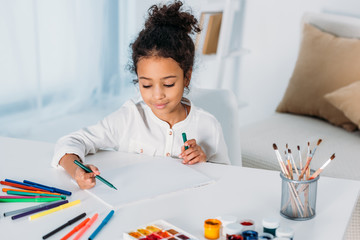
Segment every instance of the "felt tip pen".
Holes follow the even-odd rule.
[[[9,186],[18,188],[23,189],[37,191],[44,191],[44,189],[43,189],[32,187],[27,186],[23,184],[18,184],[10,182],[4,181],[0,181],[0,184]]]
[[[55,229],[42,237],[42,239],[46,239],[58,232],[66,227],[71,225],[76,222],[87,215],[86,214],[85,212],[81,214],[70,220],[64,224]]]
[[[79,232],[74,238],[73,240],[78,240],[87,230],[87,229],[91,227],[91,226],[96,220],[98,216],[98,213],[95,213],[93,216]]]
[[[16,181],[14,180],[9,179],[5,179],[5,182],[8,182],[16,184],[23,185],[28,187],[32,187],[44,190],[51,192],[54,192],[54,190],[50,188],[46,187],[35,186],[30,184],[25,183]]]
[[[64,204],[68,203],[68,200],[63,200],[63,201],[52,203],[48,205],[40,207],[15,215],[11,217],[12,220],[16,220],[16,219],[30,215],[35,213],[49,209],[51,209]]]
[[[91,218],[86,218],[86,219],[76,226],[68,233],[62,238],[61,239],[61,240],[65,240],[72,236],[74,233],[78,231],[85,226],[85,225],[90,219]]]
[[[88,239],[91,240],[93,240],[95,237],[100,231],[108,222],[110,220],[114,213],[114,210],[111,210],[101,223],[90,236]]]
[[[33,185],[36,187],[36,186],[48,188],[54,190],[54,192],[70,196],[72,193],[69,191],[68,191],[54,187],[48,186],[34,182],[26,180],[24,180],[23,183],[25,183]]]
[[[3,213],[4,217],[10,216],[18,214],[29,211],[35,209],[39,208],[40,207],[46,206],[54,203],[58,201],[53,201],[55,202],[49,202],[41,204],[34,206],[23,208],[7,212]],[[61,201],[65,201],[63,200],[58,200]]]
[[[81,163],[79,161],[75,160],[74,159],[74,163],[84,170],[85,171],[89,173],[93,172],[92,170]],[[117,191],[117,188],[109,182],[100,176],[98,175],[97,175],[94,177],[98,179],[110,187],[116,189]]]
[[[40,196],[55,197],[59,197],[63,199],[66,199],[66,196],[64,195],[58,195],[43,193],[37,193],[25,192],[11,191],[7,191],[7,194],[11,195],[26,196]]]
[[[41,198],[46,198],[48,197],[40,196],[19,196],[15,195],[17,196],[0,196],[0,199],[26,199]],[[62,199],[58,196],[55,196],[60,199]]]
[[[183,142],[185,143],[187,140],[187,138],[186,133],[182,133]],[[185,146],[185,150],[186,150],[190,147],[187,146]]]
[[[54,201],[63,200],[60,198],[42,197],[22,197],[22,198],[4,199],[0,198],[0,203],[3,202],[50,202]]]
[[[62,210],[69,207],[79,204],[81,201],[79,200],[75,200],[77,201],[69,202],[67,203],[46,211],[38,213],[29,217],[29,220],[33,220],[38,218],[52,213],[57,211]]]
[[[38,193],[44,193],[56,195],[62,195],[59,193],[54,193],[43,190],[43,191],[26,190],[20,189],[6,188],[2,188],[3,193],[4,192],[11,191],[23,192]]]

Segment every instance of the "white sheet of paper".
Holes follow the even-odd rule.
[[[136,202],[157,197],[161,195],[210,184],[213,180],[198,171],[191,168],[183,164],[179,160],[164,158],[151,158],[147,161],[139,162],[113,169],[106,170],[104,169],[101,170],[101,176],[103,177],[115,186],[118,190],[113,189],[98,180],[96,185],[94,188],[87,191],[115,210],[125,205],[132,204]]]

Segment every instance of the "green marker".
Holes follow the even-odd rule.
[[[182,133],[183,142],[185,143],[187,140],[187,138],[186,133]],[[190,147],[187,146],[185,146],[185,150],[186,150]]]
[[[88,173],[94,172],[92,170],[81,163],[79,161],[75,160],[74,159],[74,163],[80,167],[85,171]],[[97,175],[94,177],[98,179],[110,187],[116,189],[116,190],[118,189],[109,182],[100,176],[98,175]]]
[[[0,198],[0,202],[50,202],[54,201],[63,200],[59,197],[60,198],[51,198],[45,197],[42,197],[38,198],[14,198],[8,199],[10,198],[4,199]]]
[[[66,199],[66,196],[64,195],[58,195],[42,193],[35,193],[25,192],[11,191],[7,191],[7,194],[11,195],[28,196],[38,196],[55,197],[60,197],[62,199]]]

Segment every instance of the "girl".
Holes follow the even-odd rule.
[[[132,45],[132,69],[137,76],[135,83],[139,85],[141,100],[129,100],[117,111],[106,117],[96,125],[88,127],[63,137],[57,142],[52,163],[53,166],[62,166],[76,181],[81,189],[88,189],[95,186],[95,176],[100,174],[98,168],[92,165],[87,165],[94,173],[87,173],[75,164],[73,160],[84,161],[87,154],[96,152],[100,149],[110,148],[120,151],[131,152],[153,156],[180,157],[184,164],[193,164],[206,161],[215,163],[230,164],[227,149],[220,124],[212,115],[199,108],[195,107],[189,100],[183,97],[184,89],[188,89],[191,79],[195,49],[194,44],[189,34],[196,33],[200,31],[196,18],[188,12],[181,10],[182,4],[179,0],[169,5],[158,6],[154,5],[149,10],[149,15],[144,27]],[[186,132],[190,139],[183,144],[182,132]]]

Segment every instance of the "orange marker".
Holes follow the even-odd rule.
[[[31,187],[19,184],[9,182],[5,181],[0,181],[0,184],[9,186],[18,188],[30,190],[37,191],[42,191],[44,190],[39,188],[33,187]]]
[[[61,240],[65,240],[67,239],[76,232],[80,230],[90,219],[91,218],[87,218],[75,227],[72,229],[74,230],[72,230],[62,238],[61,239]]]
[[[13,189],[7,188],[3,188],[2,190],[3,192],[12,191],[21,192],[36,193],[43,193],[55,195],[60,195],[62,194],[56,193],[55,193],[47,191],[37,191],[27,190]]]
[[[74,238],[73,240],[78,240],[85,232],[96,220],[98,216],[98,213],[95,213],[91,218],[86,224]]]

